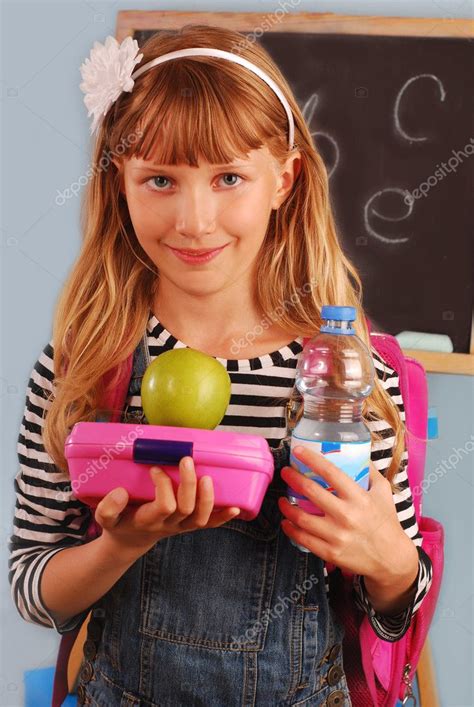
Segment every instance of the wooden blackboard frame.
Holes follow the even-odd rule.
[[[284,13],[272,22],[269,31],[274,32],[369,35],[382,36],[427,37],[474,38],[474,21],[469,19],[360,16],[339,15],[334,13],[304,13]],[[141,11],[118,11],[116,27],[116,40],[121,41],[128,36],[133,36],[137,31],[164,30],[180,29],[184,24],[194,23],[209,24],[230,28],[240,32],[255,32],[256,28],[268,27],[271,13],[201,12],[145,10]],[[418,360],[424,367],[427,372],[474,375],[474,310],[471,325],[469,353],[445,353],[412,349],[403,349],[404,354]]]

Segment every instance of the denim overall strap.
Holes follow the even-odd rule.
[[[146,369],[152,360],[150,360],[146,330],[135,350],[134,355],[132,378],[131,381],[132,391],[135,395],[139,393],[138,383],[141,387],[141,381]]]
[[[140,395],[142,379],[147,367],[151,362],[149,354],[146,330],[134,352],[132,373],[130,381],[128,393],[132,395]],[[126,402],[122,417],[122,422],[135,422],[147,424],[146,418],[143,412],[133,414],[129,413],[129,404]]]

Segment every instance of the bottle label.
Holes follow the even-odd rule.
[[[292,435],[290,450],[290,465],[325,488],[334,493],[335,489],[328,484],[325,479],[318,475],[309,467],[296,458],[292,452],[294,446],[302,446],[320,453],[324,455],[364,489],[368,491],[369,481],[369,467],[371,448],[371,441],[359,442],[347,442],[343,443],[324,441],[313,441]],[[304,496],[297,493],[291,489],[289,491],[294,498],[309,500]]]

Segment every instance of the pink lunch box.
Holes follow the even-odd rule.
[[[94,508],[110,490],[119,486],[127,489],[132,505],[150,501],[155,498],[155,488],[149,472],[151,466],[160,466],[172,480],[173,489],[176,494],[180,482],[179,461],[183,456],[193,457],[197,477],[211,476],[213,480],[215,509],[231,506],[239,507],[241,511],[238,517],[244,520],[251,520],[257,516],[274,472],[274,460],[266,439],[256,435],[181,427],[109,422],[79,422],[74,425],[65,442],[65,455],[67,459],[73,493],[77,498]]]

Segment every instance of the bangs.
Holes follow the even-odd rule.
[[[141,90],[132,98],[126,112],[132,117],[120,132],[124,135],[133,133],[141,135],[128,152],[132,156],[161,164],[198,166],[200,157],[212,164],[226,164],[239,158],[247,159],[250,150],[258,149],[275,137],[275,125],[269,118],[270,109],[265,111],[265,101],[262,95],[261,80],[256,86],[252,80],[243,82],[242,77],[233,66],[223,68],[209,62],[203,63],[194,61],[168,62],[160,72],[150,69],[147,86],[140,86]]]

